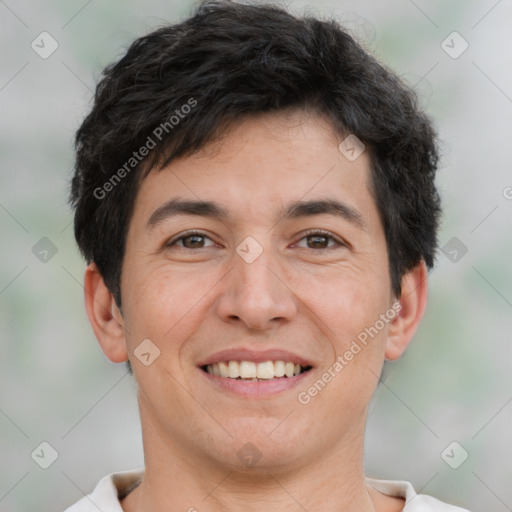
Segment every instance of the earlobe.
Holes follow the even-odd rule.
[[[394,360],[399,358],[405,351],[416,331],[424,314],[426,308],[428,287],[427,282],[427,276],[428,274],[425,262],[421,261],[420,263],[405,275],[402,277],[402,287],[400,299],[401,308],[390,324],[388,331],[388,338],[386,342],[385,358],[389,360]]]
[[[101,347],[107,358],[113,362],[124,362],[128,360],[128,355],[124,333],[122,317],[111,293],[105,284],[103,278],[95,264],[91,263],[86,269],[84,277],[84,294],[86,309],[92,328]]]

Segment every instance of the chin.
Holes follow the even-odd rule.
[[[308,439],[307,430],[311,431],[311,426],[304,425],[301,429],[295,424],[291,430],[292,423],[291,417],[284,420],[286,414],[281,418],[263,418],[257,419],[253,418],[224,423],[225,429],[233,435],[227,439],[224,434],[221,439],[210,440],[208,447],[208,456],[214,464],[223,466],[228,470],[253,475],[260,474],[268,476],[268,472],[288,470],[297,466],[301,459],[307,460],[311,458],[308,454],[310,452],[314,453],[314,447],[308,447],[304,441]]]

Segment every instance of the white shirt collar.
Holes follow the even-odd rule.
[[[82,499],[74,505],[68,508],[65,512],[95,512],[99,509],[103,512],[123,512],[119,501],[141,482],[144,473],[143,469],[139,469],[110,474],[102,478],[92,493]],[[468,512],[468,510],[446,504],[429,496],[417,494],[409,481],[402,481],[382,480],[366,477],[366,481],[369,486],[386,495],[405,499],[405,504],[403,512]]]

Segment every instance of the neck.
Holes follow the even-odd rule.
[[[275,461],[266,464],[262,461],[252,468],[243,469],[226,464],[203,453],[196,453],[179,443],[174,443],[146,423],[143,427],[146,469],[143,481],[121,504],[126,512],[169,510],[224,512],[242,511],[253,512],[264,510],[268,512],[306,510],[343,510],[347,512],[368,512],[394,510],[401,510],[396,499],[386,497],[366,486],[363,470],[363,428],[358,428],[342,437],[337,446],[326,447],[322,453],[310,454],[281,465]],[[396,508],[391,508],[391,499],[395,502]]]

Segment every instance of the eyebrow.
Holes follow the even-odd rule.
[[[229,216],[228,210],[216,203],[209,201],[171,199],[155,210],[147,222],[146,226],[149,230],[168,218],[179,215],[190,215],[207,217],[222,220],[226,220]]]
[[[280,210],[279,215],[280,219],[294,219],[324,214],[332,215],[340,217],[352,223],[361,229],[366,230],[367,226],[361,214],[352,207],[344,203],[334,199],[317,199],[319,200],[299,201],[293,201]],[[147,229],[152,229],[158,224],[171,217],[180,215],[199,216],[220,220],[227,220],[230,216],[229,211],[219,204],[211,201],[171,199],[156,209],[148,220],[146,225]]]
[[[367,226],[361,214],[354,208],[340,201],[332,199],[318,199],[320,200],[300,201],[296,201],[289,203],[286,207],[281,210],[281,216],[286,219],[292,219],[323,214],[327,214],[340,217],[354,224],[361,229],[366,230]]]

